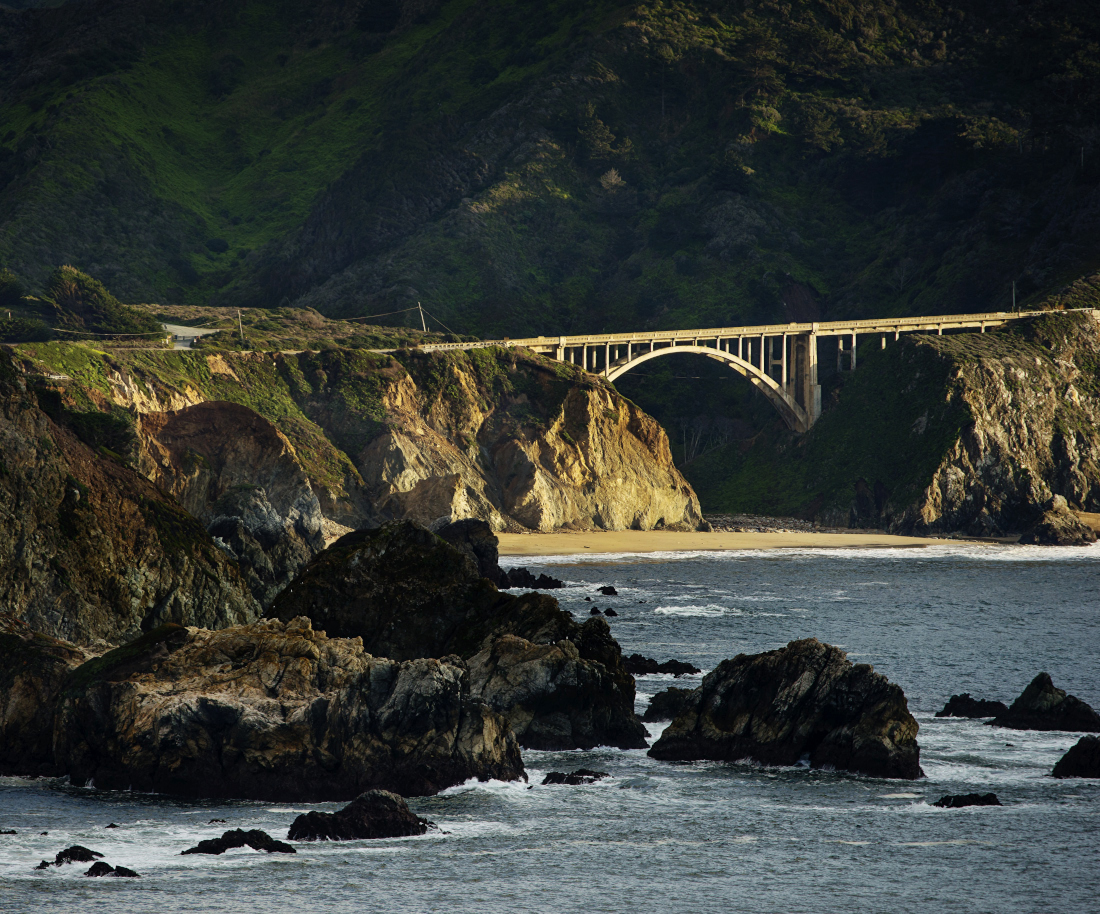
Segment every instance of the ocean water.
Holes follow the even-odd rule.
[[[924,779],[905,783],[802,768],[768,768],[746,763],[667,763],[650,760],[643,751],[526,752],[529,783],[470,783],[409,804],[440,827],[421,838],[298,845],[295,856],[235,850],[219,857],[179,856],[180,851],[229,827],[260,828],[281,839],[302,805],[181,802],[162,796],[99,792],[42,781],[0,779],[0,827],[19,834],[0,837],[0,912],[113,912],[607,912],[1080,912],[1100,910],[1100,781],[1051,779],[1049,771],[1078,735],[1013,731],[932,716],[954,692],[1010,701],[1043,669],[1061,687],[1100,708],[1100,550],[936,545],[920,549],[830,550],[546,558],[526,564],[568,580],[560,602],[580,617],[594,605],[620,613],[609,622],[625,651],[692,661],[705,670],[740,652],[757,652],[810,636],[839,645],[901,685],[919,722]],[[33,866],[77,842],[143,874],[140,880],[82,878],[86,864],[36,872]],[[542,787],[545,772],[583,767],[606,770],[612,777],[585,787]],[[943,810],[930,805],[945,793],[996,791],[1004,807]],[[672,676],[640,677],[638,711]],[[620,596],[603,598],[594,588],[613,583]]]

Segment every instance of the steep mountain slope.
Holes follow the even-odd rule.
[[[333,0],[307,5],[272,0],[163,4],[147,0],[107,0],[0,15],[0,259],[40,284],[54,265],[69,261],[103,279],[125,299],[277,304],[287,299],[343,315],[392,311],[422,300],[454,331],[514,335],[635,326],[687,326],[763,319],[985,309],[1035,296],[1095,268],[1100,227],[1097,21],[1086,1],[886,0],[619,3],[566,0],[481,5],[464,0]]]

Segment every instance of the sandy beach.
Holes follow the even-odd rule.
[[[500,555],[514,556],[537,555],[563,555],[583,553],[641,553],[687,551],[719,551],[752,549],[813,548],[923,547],[951,540],[901,536],[873,533],[763,532],[677,532],[660,530],[648,531],[627,530],[576,533],[520,534],[498,533]]]

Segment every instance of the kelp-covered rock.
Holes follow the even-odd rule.
[[[19,775],[48,775],[54,773],[52,745],[54,705],[69,672],[87,659],[85,652],[71,644],[33,631],[10,615],[0,613],[0,774]]]
[[[411,521],[399,521],[375,530],[349,533],[316,558],[273,604],[268,614],[284,620],[301,614],[332,635],[360,638],[371,653],[402,659],[455,655],[470,663],[472,691],[509,719],[522,746],[567,750],[603,744],[636,748],[644,746],[644,730],[633,712],[635,682],[622,666],[621,651],[603,620],[579,625],[548,596],[532,593],[517,596],[502,593],[480,573],[474,559]]]
[[[918,724],[908,710],[903,690],[865,664],[853,665],[839,648],[811,639],[790,642],[785,648],[726,660],[705,677],[694,698],[649,751],[651,757],[667,760],[727,760],[752,759],[766,764],[791,765],[806,757],[813,768],[828,766],[878,777],[914,779],[921,776],[917,738]]]
[[[215,628],[254,621],[260,611],[231,558],[218,548],[199,522],[145,478],[126,465],[126,456],[101,442],[124,438],[126,418],[78,409],[62,390],[30,387],[8,353],[0,354],[0,604],[38,631],[84,645],[100,639],[116,644],[166,621]]]
[[[988,724],[1019,730],[1054,730],[1084,732],[1100,732],[1100,715],[1085,702],[1055,687],[1049,674],[1044,672],[1037,675],[1005,713],[999,715]]]
[[[583,659],[577,645],[566,639],[553,644],[538,644],[506,634],[469,660],[471,691],[505,716],[523,747],[533,749],[590,749],[598,745],[610,745],[625,749],[646,747],[645,729],[633,711],[633,682],[625,672],[614,672],[602,663]],[[603,619],[594,619],[585,625],[600,624],[608,626]]]
[[[299,815],[289,828],[288,839],[298,841],[375,839],[424,835],[431,823],[410,812],[405,799],[389,791],[373,790],[363,794],[342,809],[334,813],[313,811]]]
[[[431,659],[400,662],[367,655],[358,639],[331,639],[302,618],[286,623],[268,621],[213,632],[167,625],[76,669],[69,677],[55,719],[55,764],[75,781],[109,789],[149,790],[192,797],[238,797],[287,801],[347,799],[380,787],[407,795],[431,794],[471,778],[518,779],[524,772],[515,738],[502,718],[470,694],[467,672],[460,666]]]
[[[1056,778],[1100,778],[1100,737],[1092,736],[1084,736],[1073,746],[1064,755],[1056,764],[1051,775]]]

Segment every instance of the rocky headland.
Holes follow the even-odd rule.
[[[903,690],[865,664],[852,664],[840,649],[812,639],[790,642],[785,648],[754,655],[743,655],[724,661],[709,674],[648,753],[651,757],[667,760],[753,760],[770,765],[792,765],[805,758],[812,767],[831,767],[877,777],[914,779],[922,776],[916,739],[918,724],[908,710]]]

